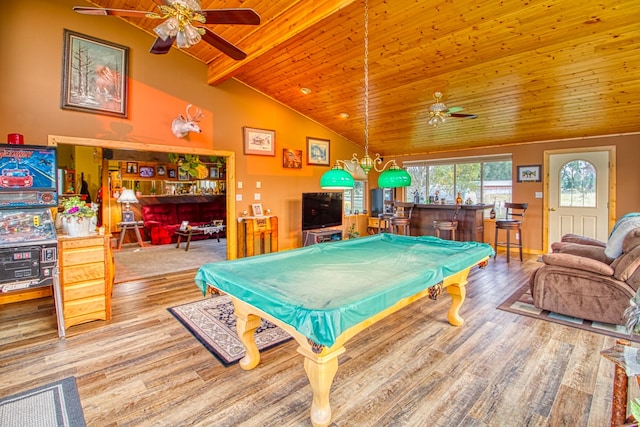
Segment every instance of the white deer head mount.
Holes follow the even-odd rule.
[[[180,115],[172,121],[171,129],[173,134],[178,138],[184,138],[190,132],[194,132],[199,133],[202,131],[197,123],[204,117],[204,115],[200,108],[196,107],[193,116],[191,115],[190,110],[193,105],[189,104],[186,108],[186,116]]]

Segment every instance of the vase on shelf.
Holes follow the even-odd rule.
[[[91,218],[66,215],[66,218],[63,218],[62,223],[64,232],[71,237],[80,237],[89,236],[91,232]]]

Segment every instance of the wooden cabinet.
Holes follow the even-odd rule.
[[[110,235],[102,236],[76,237],[61,236],[58,240],[60,280],[65,328],[82,323],[94,320],[109,320],[111,316],[112,266],[112,259],[110,245]]]
[[[278,220],[276,216],[265,216],[261,217],[243,217],[238,219],[238,258],[276,252],[278,251]]]

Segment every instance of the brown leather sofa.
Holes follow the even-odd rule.
[[[530,286],[534,304],[538,308],[570,316],[606,323],[625,325],[624,312],[640,285],[640,233],[640,227],[628,231],[622,242],[622,254],[613,260],[605,254],[606,243],[574,235],[566,235],[558,242],[552,245],[553,253],[541,256],[544,264],[530,276]]]

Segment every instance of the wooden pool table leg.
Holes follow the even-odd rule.
[[[244,370],[250,370],[256,367],[260,361],[260,353],[254,339],[254,333],[261,323],[261,318],[258,316],[247,312],[244,305],[234,304],[235,312],[237,319],[236,329],[238,336],[245,348],[246,353],[239,363],[240,367]]]
[[[456,326],[462,326],[464,323],[464,319],[459,315],[459,311],[464,301],[466,294],[466,288],[464,284],[463,285],[455,284],[456,285],[451,285],[445,288],[452,298],[451,305],[448,312],[448,320],[451,325]]]
[[[338,348],[323,356],[315,354],[302,346],[297,351],[305,356],[304,363],[304,368],[312,388],[313,396],[310,412],[311,423],[315,427],[325,427],[329,425],[332,416],[329,399],[330,390],[335,375],[338,369],[338,356],[345,351],[344,347]]]
[[[454,275],[447,278],[444,283],[445,289],[450,296],[451,294],[452,300],[448,313],[448,320],[451,325],[456,326],[462,326],[464,323],[464,319],[459,315],[459,311],[464,301],[466,294],[466,286],[468,274],[470,269],[466,269]]]

